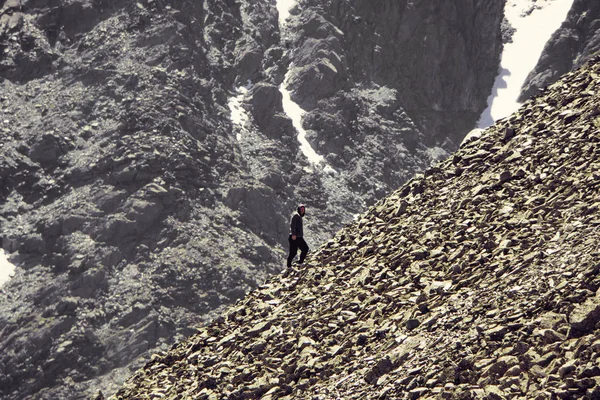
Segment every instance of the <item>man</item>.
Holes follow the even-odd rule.
[[[290,268],[293,260],[297,253],[299,247],[301,251],[299,263],[302,264],[309,250],[307,243],[303,240],[303,221],[302,219],[305,214],[305,205],[302,204],[298,206],[297,211],[292,216],[290,224],[290,228],[291,232],[288,239],[290,245],[289,254],[287,261],[287,267]]]

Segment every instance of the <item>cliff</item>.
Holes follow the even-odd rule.
[[[498,70],[499,58],[502,49],[501,26],[504,2],[485,2],[457,1],[444,3],[385,0],[374,4],[366,0],[325,2],[305,0],[292,23],[293,31],[291,42],[295,50],[291,57],[295,67],[290,83],[299,102],[311,109],[315,104],[326,113],[331,109],[343,107],[339,97],[353,88],[375,85],[393,90],[395,99],[424,135],[421,143],[429,147],[439,145],[450,151],[455,150],[465,134],[473,128],[482,111]],[[316,130],[327,137],[332,135],[328,128],[316,126]],[[318,118],[324,112],[315,110],[313,118]],[[344,130],[338,129],[335,134],[344,136]],[[361,102],[370,102],[366,96]]]

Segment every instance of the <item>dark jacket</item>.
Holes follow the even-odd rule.
[[[298,237],[303,237],[303,230],[302,217],[299,213],[294,213],[292,216],[290,224],[291,235],[294,235]]]

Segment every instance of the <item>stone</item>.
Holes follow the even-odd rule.
[[[415,388],[411,390],[410,391],[408,394],[410,399],[417,399],[427,394],[431,390],[428,388],[423,387],[419,388]]]
[[[252,114],[259,126],[265,126],[273,116],[275,112],[282,110],[282,96],[277,87],[273,85],[265,84],[259,84],[254,86],[250,92],[250,103],[252,106]]]
[[[371,383],[369,384],[375,385],[380,377],[386,374],[392,370],[393,366],[391,359],[389,357],[385,357],[381,359],[366,373],[364,378],[366,382]]]
[[[406,327],[409,331],[414,329],[417,328],[420,324],[419,320],[417,319],[410,319],[406,321]]]
[[[576,363],[573,359],[560,367],[558,371],[560,377],[563,379],[567,376],[572,374],[576,369]]]
[[[506,142],[510,140],[515,136],[515,132],[514,128],[510,127],[506,127],[504,131],[503,141]]]
[[[504,375],[508,369],[506,362],[502,361],[498,361],[493,363],[488,367],[484,370],[482,376],[486,377],[487,376],[493,376],[500,377]]]
[[[20,251],[26,253],[43,254],[46,249],[46,242],[42,236],[38,234],[31,234],[25,239],[24,243],[22,243]]]
[[[566,318],[564,315],[552,312],[547,312],[542,315],[539,320],[539,327],[542,329],[549,329],[556,330],[560,324],[566,322]]]
[[[74,315],[79,303],[78,299],[74,297],[68,297],[61,300],[56,306],[55,311],[57,315]]]
[[[510,181],[513,177],[510,171],[504,171],[500,174],[499,178],[499,182],[501,183],[504,183]]]
[[[551,329],[543,329],[538,332],[538,334],[545,340],[543,341],[547,344],[554,343],[559,341],[561,342],[565,340],[566,336],[555,331]]]
[[[257,335],[266,330],[270,327],[271,323],[270,321],[265,321],[257,324],[250,329],[248,330],[247,334],[252,337]]]
[[[591,297],[586,299],[584,303],[575,307],[569,316],[569,321],[573,330],[579,332],[584,333],[591,332],[594,328],[596,324],[600,319],[600,297]]]
[[[74,281],[71,287],[71,290],[74,295],[84,298],[88,298],[95,294],[98,291],[104,291],[108,289],[108,284],[106,272],[104,268],[92,268],[92,269],[85,271],[78,279]]]
[[[491,400],[503,400],[507,398],[505,393],[500,387],[492,385],[490,385],[485,387],[485,389],[486,397],[490,399]]]
[[[507,333],[509,329],[505,326],[498,326],[496,327],[488,330],[484,332],[486,336],[489,336],[490,340],[495,341],[501,341]]]
[[[41,140],[35,143],[31,148],[29,152],[29,157],[34,161],[46,166],[54,165],[65,152],[65,148],[60,137],[53,133],[47,133],[42,136]]]
[[[239,74],[239,79],[244,82],[253,77],[253,75],[260,71],[261,64],[263,57],[259,44],[249,36],[245,36],[236,43],[235,58],[236,56],[235,67]]]
[[[152,223],[158,219],[164,207],[158,202],[149,201],[140,199],[132,199],[123,207],[127,210],[126,215],[128,219],[144,225]]]

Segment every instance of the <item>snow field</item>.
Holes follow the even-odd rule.
[[[236,89],[237,95],[230,98],[228,102],[228,106],[231,112],[231,120],[233,124],[241,127],[241,128],[236,135],[237,141],[241,140],[242,136],[242,132],[246,124],[250,120],[246,111],[241,105],[245,96],[247,93],[252,83],[249,83],[245,86],[241,86]]]
[[[501,64],[491,94],[488,98],[488,108],[483,112],[478,124],[478,128],[486,128],[496,121],[509,115],[516,111],[520,105],[517,100],[527,76],[534,68],[540,57],[545,45],[553,34],[560,26],[565,19],[573,3],[573,0],[508,0],[505,7],[505,16],[515,30],[511,43],[505,44],[501,59]]]
[[[16,267],[16,266],[9,262],[4,250],[0,249],[0,286],[7,282],[12,276]]]

